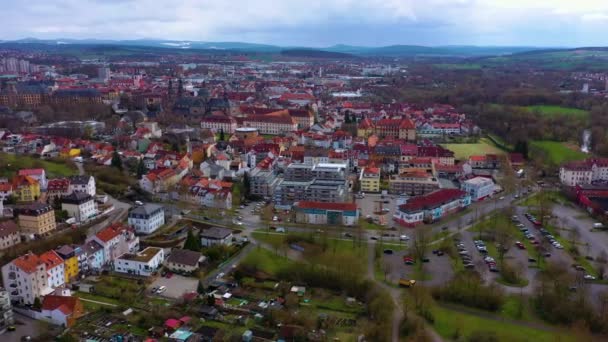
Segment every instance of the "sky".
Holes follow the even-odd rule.
[[[150,38],[174,40],[219,41],[235,41],[290,46],[322,47],[337,44],[376,46],[399,44],[427,45],[542,46],[563,47],[608,45],[605,33],[608,29],[608,0],[602,0],[182,0],[0,0],[0,41],[33,37],[43,39],[73,38],[84,39],[96,38],[125,40]]]

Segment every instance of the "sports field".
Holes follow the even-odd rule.
[[[559,165],[567,161],[580,160],[589,157],[589,155],[582,152],[575,147],[577,146],[568,146],[566,143],[553,141],[532,141],[530,144],[530,151],[533,158],[545,158],[548,164]]]
[[[442,144],[442,146],[454,152],[455,154],[455,158],[460,160],[467,159],[472,155],[499,154],[504,154],[505,152],[490,142],[484,139],[480,139],[479,143],[466,144]]]

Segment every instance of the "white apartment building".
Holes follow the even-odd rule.
[[[155,231],[162,226],[165,222],[164,210],[162,206],[157,204],[147,203],[133,209],[128,216],[128,224],[135,229],[137,233],[145,234],[149,234]]]
[[[164,261],[164,253],[162,248],[154,247],[148,247],[142,251],[135,254],[127,253],[116,259],[114,265],[114,271],[128,274],[145,276],[149,276],[160,267],[161,267]]]
[[[27,254],[15,259],[2,267],[3,286],[10,292],[11,301],[23,304],[33,304],[36,298],[41,297],[53,291],[48,285],[47,273],[45,265],[38,256],[32,253]]]
[[[53,289],[61,286],[65,284],[65,265],[63,260],[54,250],[50,250],[40,255],[40,260],[44,263],[47,274],[47,286]]]
[[[74,176],[70,177],[70,183],[68,192],[70,193],[79,192],[83,192],[88,194],[94,198],[96,194],[96,188],[95,179],[93,176],[89,176],[83,175],[85,176]]]
[[[560,167],[559,175],[561,183],[565,185],[574,187],[575,185],[590,184],[596,181],[608,181],[608,159],[597,159],[591,158],[586,160],[570,162],[565,164]]]
[[[75,192],[63,198],[62,197],[61,209],[67,211],[69,216],[75,218],[77,222],[86,222],[93,218],[97,215],[97,206],[95,201],[93,197],[88,194],[84,192]]]

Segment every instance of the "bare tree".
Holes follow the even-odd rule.
[[[505,223],[501,223],[495,227],[494,234],[499,260],[501,264],[503,263],[505,254],[513,243],[514,237],[512,229]]]
[[[430,231],[424,228],[416,228],[414,238],[412,242],[413,252],[416,257],[421,263],[425,256],[428,251],[428,247],[430,242]]]

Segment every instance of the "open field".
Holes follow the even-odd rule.
[[[565,162],[584,159],[588,157],[588,155],[576,149],[568,147],[565,143],[553,141],[537,141],[539,140],[530,142],[530,150],[532,157],[538,157],[543,158],[545,163],[556,165],[559,165]]]
[[[500,319],[495,319],[481,315],[453,310],[442,306],[437,306],[432,309],[435,321],[433,325],[437,332],[442,336],[446,338],[454,338],[455,334],[468,337],[474,332],[482,331],[493,332],[500,341],[510,342],[527,341],[533,341],[537,342],[548,341],[574,341],[574,338],[560,331],[543,330],[523,324],[517,324],[517,321],[508,321]]]
[[[496,146],[492,143],[484,139],[480,139],[480,143],[468,144],[442,144],[442,146],[454,152],[455,154],[455,158],[460,160],[467,159],[472,155],[499,154],[504,154],[505,152]]]
[[[530,106],[522,107],[534,112],[537,111],[542,115],[549,116],[569,116],[586,118],[589,114],[588,111],[579,109],[552,105],[536,105],[534,106]]]
[[[278,255],[273,252],[263,248],[255,248],[243,259],[242,264],[256,264],[259,269],[264,272],[271,275],[275,275],[281,268],[289,264],[291,262],[286,258],[282,257]]]
[[[34,168],[44,168],[49,178],[70,176],[78,174],[76,167],[68,160],[56,159],[58,160],[46,160],[23,155],[18,156],[13,154],[0,153],[0,177],[11,177],[15,175],[19,169]]]

